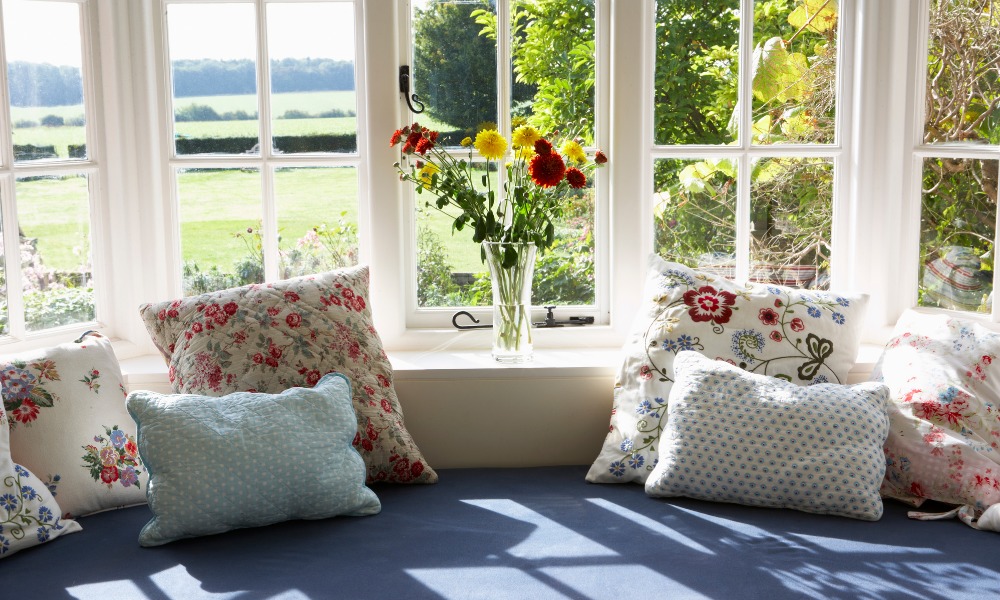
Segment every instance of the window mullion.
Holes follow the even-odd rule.
[[[738,102],[739,106],[738,118],[740,155],[738,159],[736,218],[736,265],[735,276],[738,281],[749,280],[750,270],[751,179],[752,165],[749,153],[752,142],[752,128],[753,30],[753,17],[754,13],[753,0],[741,0],[740,5]]]
[[[279,279],[277,208],[275,199],[274,172],[270,164],[273,148],[271,109],[270,68],[269,54],[267,42],[267,4],[261,0],[256,1],[257,64],[258,122],[261,161],[260,166],[261,200],[261,238],[265,281],[273,281]]]
[[[20,260],[21,251],[5,253],[3,266],[6,279],[5,289],[7,304],[8,329],[6,334],[16,339],[23,339],[26,331],[24,315],[24,309],[22,275]],[[19,229],[16,210],[15,187],[15,178],[11,176],[2,177],[2,185],[0,185],[0,213],[2,213],[2,232],[4,248],[20,248]]]
[[[510,112],[512,77],[511,69],[512,65],[511,10],[510,0],[498,0],[496,4],[497,14],[497,46],[496,50],[497,64],[497,106],[498,132],[510,132],[511,124]],[[503,171],[501,168],[501,186],[503,183]]]

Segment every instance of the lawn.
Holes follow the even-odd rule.
[[[260,223],[260,174],[254,171],[226,170],[204,170],[181,173],[177,182],[180,198],[183,260],[196,260],[203,269],[213,265],[230,272],[234,263],[249,254],[244,240],[234,235]],[[63,270],[76,269],[80,263],[73,250],[84,244],[86,232],[79,223],[86,223],[86,178],[79,177],[18,183],[18,205],[22,228],[28,236],[38,238],[38,246],[47,267]],[[343,213],[348,222],[357,223],[357,177],[353,168],[317,168],[278,171],[275,181],[282,248],[292,245],[316,225],[335,226]],[[418,222],[429,227],[438,236],[455,272],[481,272],[485,270],[469,230],[452,233],[452,219],[430,208],[418,217]],[[279,116],[292,109],[314,114],[333,109],[355,111],[354,91],[278,93],[272,97],[272,112]],[[86,143],[84,126],[40,127],[14,129],[14,144],[53,145],[60,157],[68,156],[68,145]],[[259,133],[257,120],[229,121],[177,122],[176,134],[196,138],[254,137]],[[275,120],[274,136],[356,132],[356,117]],[[218,113],[258,110],[256,94],[177,98],[177,108],[198,104],[209,105]],[[12,107],[12,120],[38,120],[51,113],[67,119],[83,116],[82,105],[55,107]],[[426,194],[415,198],[420,206],[431,197]],[[435,127],[427,118],[420,122]]]

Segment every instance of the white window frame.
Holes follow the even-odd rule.
[[[901,246],[904,253],[901,286],[905,292],[896,299],[895,313],[917,305],[920,273],[919,254],[922,207],[923,161],[930,158],[974,159],[1000,161],[1000,146],[954,142],[933,144],[923,144],[924,133],[926,82],[929,41],[930,0],[913,0],[910,6],[907,41],[912,59],[909,87],[913,104],[905,135],[906,159],[903,198],[906,227]],[[1000,323],[1000,300],[995,296],[991,313],[979,313],[921,306],[920,311],[948,313],[967,319]],[[994,265],[998,256],[998,241],[1000,237],[1000,220],[995,228],[994,248]],[[993,269],[993,290],[1000,290],[1000,269]]]
[[[451,325],[451,317],[457,310],[466,310],[485,323],[491,322],[492,314],[490,307],[417,307],[417,222],[414,208],[419,200],[412,186],[405,185],[401,191],[401,202],[409,208],[404,214],[403,237],[405,247],[411,250],[404,253],[404,286],[405,320],[410,340],[415,340],[423,329],[425,337],[437,337],[446,332],[459,334]],[[588,306],[559,306],[556,310],[557,319],[565,319],[571,316],[591,316],[599,328],[608,325],[610,310],[609,261],[610,241],[608,217],[609,178],[605,169],[596,173],[594,190],[595,198],[594,236],[595,244],[595,303]],[[611,0],[595,0],[595,115],[595,147],[608,149],[610,125],[609,112],[610,88],[609,44]],[[498,126],[502,132],[510,129],[510,107],[511,79],[509,65],[509,18],[498,18],[497,73]],[[411,1],[400,2],[398,48],[398,65],[412,65],[412,44]],[[403,97],[397,92],[397,121],[400,126],[420,119],[410,112]],[[567,335],[565,331],[554,335],[546,335],[554,332],[545,331],[535,339],[535,346],[561,342],[545,338],[561,338]],[[497,15],[509,15],[511,0],[496,0]],[[544,320],[545,309],[539,306],[532,306],[533,320]],[[478,338],[482,335],[462,335],[468,338]],[[569,330],[593,329],[589,326]],[[575,335],[574,339],[588,336]],[[474,344],[482,343],[477,339]]]
[[[22,276],[19,254],[5,256],[6,288],[8,307],[8,332],[0,338],[0,352],[17,351],[70,341],[87,330],[102,327],[111,322],[115,303],[112,293],[110,258],[113,253],[111,238],[111,221],[103,199],[105,171],[101,133],[104,129],[103,90],[99,84],[101,80],[101,67],[95,42],[94,25],[97,12],[96,2],[91,0],[48,0],[77,6],[80,20],[81,70],[86,128],[85,135],[87,154],[86,159],[56,159],[15,163],[12,143],[3,142],[0,169],[0,209],[3,215],[3,240],[5,248],[19,248],[15,187],[17,178],[38,175],[82,175],[88,178],[89,223],[95,320],[37,331],[28,331],[25,322]],[[6,68],[6,48],[0,43],[0,130],[8,139],[13,126]],[[0,5],[0,33],[3,29],[2,9]]]
[[[89,161],[69,166],[75,173],[85,166],[95,169],[92,225],[98,328],[115,339],[119,358],[155,352],[136,309],[141,304],[180,296],[179,227],[171,193],[173,167],[198,165],[203,158],[172,157],[168,71],[164,59],[163,0],[122,3],[118,0],[65,0],[88,6],[83,60],[93,62],[93,72],[86,76]],[[907,0],[845,0],[841,7],[841,38],[837,197],[834,228],[834,285],[870,293],[868,341],[882,341],[900,313],[915,304],[916,270],[897,267],[916,263],[919,220],[918,148],[917,58],[920,11]],[[619,2],[597,0],[599,13],[598,104],[607,117],[597,132],[598,143],[611,159],[599,183],[605,196],[596,216],[606,229],[597,239],[604,325],[536,331],[535,349],[621,346],[639,305],[647,258],[653,249],[651,161],[662,151],[652,143],[651,103],[654,0]],[[397,71],[405,56],[403,38],[409,35],[407,2],[355,0],[357,27],[359,229],[361,260],[371,265],[372,311],[387,350],[473,349],[488,358],[489,331],[456,332],[448,323],[423,329],[410,322],[408,297],[416,284],[406,265],[414,253],[412,205],[392,166],[399,154],[387,142],[395,128],[408,119],[397,85]],[[65,330],[0,341],[0,353],[67,341]],[[2,172],[4,211],[10,212],[11,157],[6,156]],[[10,131],[9,110],[0,111],[0,131]],[[761,154],[778,154],[778,148],[762,147]]]
[[[850,211],[848,190],[851,166],[848,157],[851,141],[853,57],[854,17],[852,0],[841,0],[838,20],[837,93],[834,142],[827,144],[784,144],[756,145],[752,143],[752,74],[745,66],[751,65],[754,46],[753,27],[753,0],[740,0],[740,15],[751,15],[751,19],[741,18],[739,36],[739,56],[738,105],[739,140],[732,145],[658,145],[653,140],[654,92],[651,82],[643,92],[648,99],[647,109],[643,111],[648,155],[645,170],[648,183],[646,198],[653,199],[653,163],[660,159],[701,160],[712,159],[728,159],[737,165],[736,234],[736,260],[735,281],[747,281],[750,274],[750,255],[751,175],[753,162],[763,158],[778,157],[830,159],[833,169],[833,221],[831,225],[831,290],[845,287],[849,268],[849,254],[846,250]],[[654,60],[656,34],[650,33],[644,54]],[[655,14],[656,0],[647,0],[646,10],[650,12],[650,21]],[[654,73],[650,70],[646,78],[652,82]],[[647,209],[652,216],[652,204]]]
[[[355,66],[355,80],[357,111],[357,150],[352,153],[279,154],[272,151],[270,92],[270,63],[268,57],[266,14],[268,5],[300,0],[221,0],[237,4],[252,4],[255,10],[258,120],[259,126],[259,155],[184,155],[176,154],[173,135],[173,93],[170,78],[169,44],[164,34],[157,54],[162,72],[166,74],[161,92],[161,107],[159,125],[160,152],[165,158],[163,171],[168,184],[167,221],[172,224],[171,239],[166,260],[171,282],[168,295],[179,297],[183,294],[181,279],[182,264],[179,204],[176,174],[182,169],[203,168],[251,168],[259,171],[261,179],[261,194],[262,238],[265,282],[278,280],[278,236],[276,192],[274,185],[274,173],[277,168],[324,167],[350,167],[355,169],[358,185],[359,221],[365,212],[361,206],[367,196],[367,163],[364,159],[367,149],[364,56],[356,43]],[[171,5],[204,3],[204,0],[155,0],[161,31],[167,33],[167,8]],[[359,243],[359,262],[365,262],[369,259],[367,244]],[[354,5],[355,11],[363,10],[355,0],[316,0]],[[364,239],[370,224],[359,222],[359,242]],[[364,22],[362,18],[355,18],[356,25]]]

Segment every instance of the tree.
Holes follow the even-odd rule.
[[[433,1],[424,10],[417,9],[413,18],[414,38],[414,88],[427,107],[427,115],[456,129],[473,131],[478,124],[484,122],[496,122],[496,45],[486,38],[478,35],[480,29],[470,15],[478,9],[493,10],[486,0],[481,2],[457,3]]]
[[[530,96],[514,104],[512,114],[543,132],[564,131],[570,127],[569,135],[579,135],[585,143],[592,144],[594,139],[594,75],[596,66],[594,39],[594,6],[592,0],[515,0],[511,6],[511,29],[514,81],[525,86],[523,92],[531,92]],[[473,12],[473,16],[482,27],[480,34],[496,42],[497,36],[496,12],[481,9]]]

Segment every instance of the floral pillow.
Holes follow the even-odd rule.
[[[653,497],[685,496],[705,500],[796,510],[876,521],[884,511],[878,488],[886,471],[882,448],[889,426],[886,410],[888,391],[883,385],[871,382],[853,385],[821,384],[802,387],[780,379],[750,373],[725,362],[711,360],[696,352],[680,352],[674,363],[675,384],[669,396],[668,419],[658,449],[660,460],[645,483],[646,493]]]
[[[175,392],[219,396],[238,391],[277,393],[292,387],[312,387],[323,375],[335,371],[349,376],[358,425],[354,445],[365,460],[369,482],[435,483],[438,475],[428,465],[404,425],[402,411],[393,386],[393,372],[375,328],[368,303],[369,272],[364,266],[266,284],[256,284],[173,301],[141,306],[140,314],[153,340],[169,363],[169,377]]]
[[[873,373],[873,378],[889,386],[892,401],[889,408],[891,427],[885,450],[887,469],[881,492],[884,496],[894,498],[919,506],[926,500],[962,505],[977,519],[990,506],[1000,503],[1000,369],[1000,334],[975,323],[941,314],[927,314],[908,310],[898,321],[893,338],[886,347]]]
[[[666,422],[667,400],[674,379],[672,362],[679,351],[695,350],[710,358],[721,359],[754,373],[776,377],[801,385],[826,382],[844,383],[857,355],[867,301],[867,295],[804,290],[772,285],[742,284],[651,256],[643,294],[643,301],[623,350],[624,360],[616,378],[609,432],[599,454],[586,476],[589,482],[645,482],[658,460],[657,447]]]
[[[49,541],[59,536],[82,530],[77,521],[61,518],[62,510],[44,483],[24,467],[11,461],[9,449],[8,415],[0,404],[0,559],[22,550]]]
[[[103,510],[145,503],[146,471],[138,455],[134,423],[125,408],[125,391],[121,370],[109,340],[97,332],[90,332],[75,342],[0,359],[0,387],[9,418],[11,457],[42,478],[66,514],[76,517]]]

